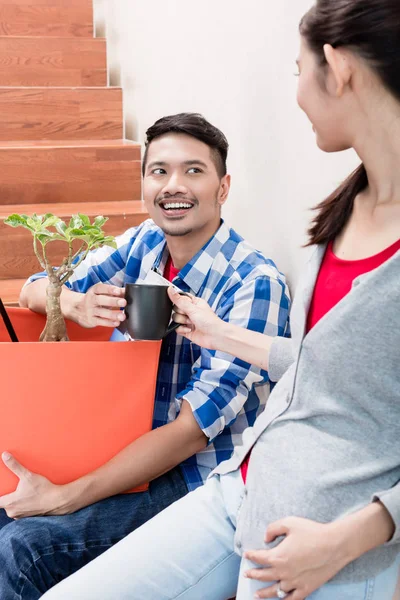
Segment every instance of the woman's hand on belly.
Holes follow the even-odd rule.
[[[329,524],[322,524],[307,519],[292,517],[272,523],[268,528],[265,541],[270,544],[276,537],[285,536],[282,542],[272,549],[245,551],[244,557],[261,566],[246,572],[245,576],[259,581],[272,582],[279,582],[280,589],[284,592],[289,593],[286,600],[303,600],[313,592],[329,581],[349,562],[348,557],[342,552],[342,536],[335,523]],[[277,585],[273,585],[268,588],[258,591],[255,597],[264,598],[277,598]]]

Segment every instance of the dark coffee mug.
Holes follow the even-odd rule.
[[[125,309],[126,320],[120,325],[120,330],[124,332],[128,332],[131,337],[136,340],[160,340],[177,328],[180,324],[172,322],[170,325],[172,309],[172,303],[167,292],[169,286],[140,283],[130,284],[125,284],[125,298],[127,302]]]

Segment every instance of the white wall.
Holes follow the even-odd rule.
[[[196,2],[189,0],[94,0],[98,34],[107,33],[110,83],[123,86],[126,130],[126,137],[143,142],[146,129],[159,117],[183,111],[197,111],[225,132],[230,143],[229,169],[233,179],[231,195],[223,216],[244,237],[275,260],[294,286],[305,255],[300,249],[309,217],[308,209],[324,197],[358,162],[353,153],[326,156],[316,148],[310,124],[296,104],[295,60],[298,52],[298,21],[311,4],[311,0],[205,0]]]

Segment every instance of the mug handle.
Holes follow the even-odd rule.
[[[173,321],[169,326],[164,336],[165,337],[175,330],[180,326],[180,324]]]
[[[164,336],[165,337],[178,328],[181,324],[173,321],[172,322],[169,326]],[[175,286],[175,290],[178,291],[179,294],[183,296],[191,297],[191,294],[178,290]]]

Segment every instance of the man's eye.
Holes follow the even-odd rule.
[[[190,167],[192,168],[188,169],[188,173],[201,173],[202,171],[202,170],[196,167]]]
[[[161,168],[157,168],[153,170],[152,169],[152,174],[159,175],[164,174],[167,172],[163,169]]]

